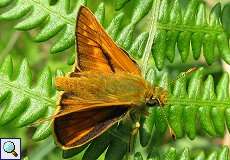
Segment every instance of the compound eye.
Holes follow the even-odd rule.
[[[154,99],[152,98],[146,101],[146,103],[147,106],[159,106],[160,104],[158,100],[159,99]]]

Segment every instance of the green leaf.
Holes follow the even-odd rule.
[[[118,37],[117,41],[115,42],[117,43],[125,49],[128,50],[130,47],[132,43],[134,28],[135,27],[131,24],[127,26],[121,31],[121,32]]]
[[[118,10],[119,10],[125,6],[125,4],[129,2],[131,0],[115,0],[115,9]]]
[[[207,160],[216,160],[217,158],[217,152],[213,152],[208,156]]]
[[[64,150],[62,156],[64,159],[70,158],[76,155],[81,152],[86,148],[87,148],[88,144],[87,144],[85,145],[84,145],[80,147],[67,150]]]
[[[2,7],[7,5],[12,1],[10,0],[1,0],[0,3],[0,7]]]
[[[226,145],[220,152],[218,156],[218,160],[229,160],[229,149]]]
[[[216,151],[214,151],[210,152],[205,158],[205,154],[202,152],[201,152],[195,156],[190,152],[188,148],[184,148],[182,152],[178,154],[175,148],[171,147],[164,153],[161,154],[161,156],[155,156],[157,155],[150,157],[152,158],[148,158],[148,160],[188,160],[192,159],[197,160],[217,160],[215,159],[222,160],[228,160],[229,158],[229,148],[225,146],[224,147],[223,146],[218,154]]]
[[[229,117],[230,113],[229,105],[230,107],[229,89],[229,75],[225,72],[216,87],[214,84],[213,77],[209,74],[206,79],[203,78],[204,70],[205,69],[201,68],[193,73],[190,79],[185,76],[183,76],[177,80],[173,86],[169,85],[165,85],[168,92],[168,97],[167,104],[164,108],[164,114],[162,108],[154,108],[155,112],[150,112],[150,117],[142,118],[141,120],[142,126],[140,132],[140,136],[141,144],[144,146],[149,143],[153,126],[152,121],[154,120],[156,131],[160,134],[165,133],[167,127],[167,123],[169,123],[175,133],[177,138],[184,137],[186,134],[190,139],[194,139],[197,135],[197,124],[199,123],[204,132],[211,136],[223,136],[225,132],[225,122],[229,129]],[[152,81],[151,81],[154,85],[161,86],[160,83],[169,81],[160,74],[153,71],[155,70],[149,70],[147,80],[152,77]],[[160,77],[160,81],[157,82],[158,77]],[[166,120],[167,117],[168,122]]]
[[[31,87],[31,79],[32,79],[30,70],[27,62],[25,59],[22,63],[17,76],[16,79],[12,79],[11,76],[14,71],[12,68],[13,64],[11,58],[9,57],[5,59],[5,60],[0,69],[0,80],[1,78],[0,87],[1,85],[0,98],[1,102],[6,99],[7,103],[3,108],[1,113],[0,120],[1,125],[5,125],[14,120],[14,125],[20,127],[28,125],[34,122],[45,115],[49,116],[53,113],[56,101],[51,98],[56,97],[51,94],[53,88],[52,83],[52,79],[50,70],[48,68],[44,70],[35,86]],[[50,135],[49,126],[50,128],[50,123],[48,123],[40,126],[37,130],[34,135],[34,139],[40,140],[45,138]]]
[[[176,83],[172,93],[172,97],[170,98],[168,103],[171,105],[170,110],[169,117],[169,121],[177,136],[182,137],[182,130],[185,130],[190,139],[194,139],[196,135],[196,129],[197,117],[200,117],[199,121],[200,121],[202,128],[209,134],[213,136],[217,134],[223,136],[225,129],[225,121],[227,122],[225,118],[225,114],[224,114],[229,107],[230,100],[229,97],[229,90],[227,89],[229,86],[229,76],[226,72],[222,77],[216,87],[216,94],[214,88],[213,78],[209,75],[204,83],[202,79],[203,72],[202,74],[203,69],[201,67],[197,72],[193,74],[188,84],[188,91],[186,91],[187,86],[185,78],[180,78]],[[183,111],[183,119],[181,116]]]
[[[143,158],[140,152],[136,152],[134,156],[134,160],[143,160]]]
[[[191,0],[188,4],[184,14],[182,15],[181,5],[178,0],[171,1],[163,0],[158,8],[159,14],[157,19],[157,23],[155,24],[156,30],[155,36],[152,48],[152,53],[156,67],[161,71],[165,65],[164,63],[167,58],[172,64],[175,58],[175,50],[176,46],[177,46],[182,62],[186,62],[189,56],[190,52],[190,43],[192,48],[194,58],[197,59],[200,57],[201,51],[202,46],[205,59],[208,64],[212,64],[216,60],[218,56],[214,51],[215,48],[217,45],[220,57],[227,63],[230,64],[230,59],[229,36],[226,31],[228,27],[228,20],[225,18],[228,12],[228,5],[225,5],[222,11],[220,3],[216,4],[212,9],[209,15],[209,22],[207,19],[206,9],[206,5],[202,2],[198,0]],[[226,20],[221,22],[221,18]]]
[[[115,138],[113,138],[112,140],[111,138],[111,143],[109,145],[105,155],[105,160],[119,160],[123,158],[127,152],[128,150],[127,151],[128,145],[129,144],[121,139]],[[126,134],[127,134],[127,130],[129,130],[123,125],[119,125],[117,130],[119,131],[121,135],[119,136]]]
[[[177,159],[217,159],[225,160],[229,158],[228,148],[224,147],[221,151],[208,152],[211,154],[205,157],[204,151],[194,156],[186,147],[182,152],[171,147],[165,154],[159,145],[169,124],[174,131],[177,138],[187,136],[191,139],[195,139],[198,134],[197,130],[199,125],[203,132],[213,137],[219,136],[223,137],[225,133],[225,124],[227,125],[227,129],[230,130],[230,120],[229,75],[225,72],[220,80],[214,83],[214,79],[212,75],[205,76],[203,67],[189,77],[183,76],[175,81],[175,85],[169,82],[167,72],[161,73],[152,68],[150,63],[145,74],[147,79],[151,84],[165,88],[168,92],[167,103],[163,108],[150,108],[148,116],[141,116],[141,126],[139,129],[139,135],[140,141],[136,141],[138,145],[135,152],[134,159]],[[208,64],[212,64],[218,57],[213,51],[217,46],[221,56],[226,62],[230,62],[229,55],[229,36],[226,32],[226,12],[228,12],[228,6],[221,7],[219,3],[213,7],[209,15],[209,22],[206,18],[206,5],[196,0],[188,1],[188,6],[183,11],[181,4],[177,1],[162,0],[158,9],[160,11],[156,20],[156,33],[154,36],[154,44],[150,46],[155,63],[158,69],[162,69],[166,64],[166,59],[173,63],[175,56],[175,48],[178,47],[182,61],[185,62],[188,58],[191,44],[194,59],[200,58],[201,49],[203,46],[204,56]],[[11,122],[16,126],[20,127],[32,124],[41,118],[45,118],[49,119],[54,112],[57,98],[52,82],[53,82],[52,75],[49,68],[45,68],[40,77],[35,85],[31,86],[32,76],[28,62],[24,60],[19,69],[19,74],[15,73],[11,57],[7,57],[1,66],[0,71],[0,102],[4,102],[1,110],[0,121],[1,125],[6,125]],[[62,51],[70,47],[74,44],[75,38],[74,34],[76,13],[80,3],[85,2],[79,0],[75,10],[70,9],[70,0],[64,0],[55,1],[47,0],[43,1],[27,0],[16,0],[15,4],[7,0],[1,0],[0,6],[7,6],[11,8],[1,15],[1,19],[24,19],[15,26],[16,29],[24,30],[28,30],[43,26],[42,30],[38,34],[34,40],[45,41],[59,34],[59,37],[51,49],[53,53]],[[148,13],[152,6],[153,0],[142,1],[140,0],[135,4],[131,19],[125,19],[130,23],[124,27],[122,24],[125,17],[124,13],[120,12],[114,17],[107,27],[107,31],[114,40],[122,47],[129,51],[131,55],[139,61],[143,56],[148,39],[153,35],[147,32],[140,33],[138,37],[135,37],[136,33],[137,24]],[[92,159],[96,159],[105,155],[105,159],[119,159],[126,158],[130,143],[130,135],[131,129],[126,126],[120,124],[97,138],[91,142],[79,148],[63,151],[63,158],[70,158],[81,152],[84,160]],[[48,121],[38,126],[32,138],[38,141],[47,138],[51,133],[51,121]],[[105,19],[105,7],[104,3],[100,3],[96,10],[95,14],[100,23],[104,25]],[[68,61],[69,64],[73,64],[76,55],[72,54]],[[121,8],[127,3],[125,0],[117,0]],[[160,139],[153,145],[154,135],[159,135]],[[59,70],[55,75],[59,76],[63,74]],[[159,152],[160,157],[151,153]],[[14,79],[11,75],[17,75]]]
[[[149,109],[149,115],[146,117],[142,116],[140,121],[141,127],[139,128],[140,140],[140,144],[144,147],[148,144],[152,134],[152,132],[154,125],[154,119],[155,121],[154,117],[156,116],[155,114],[155,110],[153,109]]]
[[[111,141],[110,134],[109,135],[107,131],[106,133],[105,133],[101,136],[93,141],[86,150],[82,159],[85,160],[90,160],[97,159],[106,149],[109,145]]]
[[[131,21],[134,25],[135,24],[138,22],[148,13],[152,6],[153,2],[153,0],[144,0],[146,1],[139,0],[137,5],[133,13]]]
[[[195,160],[205,160],[205,156],[204,152],[200,152],[194,159]]]
[[[222,19],[223,26],[225,30],[228,34],[228,38],[230,35],[230,21],[228,16],[230,13],[230,3],[227,3],[224,7],[222,12],[222,16],[221,21]]]
[[[148,37],[148,33],[146,32],[144,32],[138,36],[134,41],[131,46],[128,52],[136,59],[140,59],[142,56],[143,51],[144,53],[145,46],[147,42]]]
[[[63,51],[73,46],[75,42],[75,33],[76,17],[78,9],[81,4],[86,5],[86,0],[78,0],[75,9],[69,13],[69,9],[65,9],[69,6],[69,0],[60,0],[56,2],[51,4],[48,0],[41,1],[31,0],[17,0],[15,4],[8,10],[0,15],[0,19],[10,20],[23,18],[25,15],[26,17],[14,27],[19,30],[29,30],[43,26],[39,33],[35,36],[34,40],[37,42],[42,42],[46,41],[50,39],[58,34],[59,36],[51,48],[51,53],[55,53]],[[148,13],[150,9],[152,4],[152,0],[149,0],[144,3],[142,1],[138,1],[138,2],[132,14],[133,14],[131,21],[133,25],[126,26],[123,31],[119,35],[118,41],[120,46],[128,50],[132,42],[132,35],[136,24]],[[116,40],[121,24],[124,13],[119,13],[111,22],[107,29],[107,31],[115,41]],[[100,3],[95,14],[101,24],[105,23],[104,22],[105,16],[105,10],[104,3]],[[12,3],[8,1],[4,0],[4,2],[0,3],[0,7],[5,7]]]
[[[175,148],[171,148],[166,152],[168,153],[164,154],[164,158],[162,159],[167,160],[175,160],[176,158],[176,149]]]
[[[117,36],[122,22],[123,16],[124,18],[124,13],[122,12],[120,13],[112,19],[111,23],[109,25],[106,30],[107,32],[113,39],[117,39]]]
[[[35,38],[35,41],[42,42],[48,40],[53,37],[57,35],[58,33],[62,31],[62,33],[51,49],[51,53],[54,53],[62,51],[74,45],[75,38],[74,34],[75,30],[75,20],[78,9],[81,4],[86,4],[86,0],[79,0],[77,4],[75,9],[70,13],[66,13],[65,7],[68,1],[63,1],[61,0],[54,4],[55,5],[50,5],[49,0],[38,1],[32,0],[17,0],[13,7],[0,15],[0,19],[10,20],[22,18],[25,14],[27,17],[16,25],[15,28],[21,30],[28,30],[33,29],[37,27],[43,26],[42,30],[38,34]]]
[[[103,25],[104,24],[105,14],[105,8],[104,3],[100,3],[97,8],[97,12],[96,10],[95,15],[96,16],[98,21]]]

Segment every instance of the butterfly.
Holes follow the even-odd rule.
[[[153,86],[145,80],[141,73],[141,71],[136,62],[130,57],[128,53],[117,45],[106,32],[91,11],[87,7],[81,6],[78,13],[77,18],[75,36],[76,34],[76,42],[77,56],[73,70],[68,76],[57,77],[55,81],[56,87],[61,93],[58,103],[58,108],[53,120],[53,128],[57,143],[65,150],[82,146],[99,136],[121,120],[132,111],[140,113],[144,112],[148,107],[157,106],[163,106],[167,100],[167,91],[157,86]]]

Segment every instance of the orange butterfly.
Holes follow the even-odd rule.
[[[68,149],[78,147],[83,145],[94,139],[103,133],[129,113],[131,111],[136,111],[140,113],[150,106],[159,105],[164,105],[167,97],[167,92],[160,87],[152,86],[141,76],[141,72],[135,61],[131,59],[125,51],[117,46],[105,31],[88,8],[81,6],[77,17],[76,34],[76,44],[78,56],[75,65],[74,71],[66,77],[56,77],[56,86],[59,90],[63,91],[60,97],[59,105],[57,113],[54,118],[53,124],[54,128],[54,133],[57,141],[63,149]]]

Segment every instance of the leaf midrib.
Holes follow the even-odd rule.
[[[56,102],[50,98],[45,97],[40,94],[35,94],[34,90],[32,89],[26,89],[23,87],[15,86],[13,83],[1,78],[0,77],[0,82],[3,86],[4,88],[8,88],[9,90],[14,92],[15,91],[22,94],[22,95],[26,95],[28,98],[35,99],[37,101],[43,101],[50,106],[55,106]]]
[[[32,4],[33,3],[36,7],[37,6],[41,8],[44,10],[45,10],[51,15],[53,15],[61,19],[67,24],[71,25],[75,25],[75,21],[71,19],[66,18],[66,17],[61,15],[61,14],[58,13],[60,12],[56,12],[54,11],[50,8],[45,6],[45,5],[34,0],[30,0]]]
[[[171,98],[167,100],[167,104],[170,105],[181,105],[185,106],[185,105],[189,106],[193,105],[200,106],[208,106],[212,107],[219,106],[217,107],[223,106],[221,107],[226,107],[230,106],[230,102],[228,98],[228,100],[219,100],[215,99],[211,100],[212,99],[208,100],[197,99],[185,98],[181,98],[175,97],[177,98]]]
[[[224,32],[222,28],[218,26],[214,27],[215,26],[207,26],[209,25],[203,26],[192,25],[178,24],[163,24],[158,22],[157,24],[157,28],[171,31],[188,31],[194,33],[198,33],[198,32],[214,34],[219,34]]]
[[[205,26],[198,26],[194,24],[195,25],[175,24],[165,24],[158,22],[157,23],[157,28],[162,29],[173,31],[188,31],[193,33],[195,32],[212,33],[212,34],[214,33],[218,34],[219,33],[223,33],[224,31],[222,27],[217,26],[217,28],[213,27],[214,26],[209,26],[208,24]],[[46,11],[51,15],[53,15],[61,19],[67,24],[71,25],[75,25],[75,21],[71,19],[69,19],[64,16],[63,16],[57,12],[54,11],[50,8],[45,6],[45,5],[34,0],[30,0],[34,5],[39,7]]]

